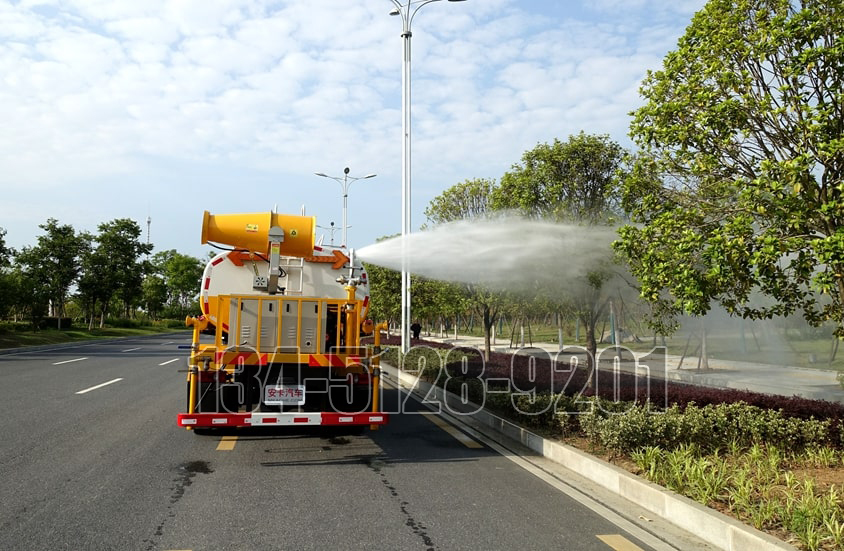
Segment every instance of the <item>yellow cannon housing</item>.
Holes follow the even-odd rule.
[[[321,425],[378,426],[387,422],[387,415],[379,411],[380,386],[379,349],[380,332],[385,324],[374,325],[366,319],[369,301],[367,274],[348,249],[315,246],[315,218],[274,213],[214,215],[205,210],[203,217],[201,243],[216,243],[226,248],[207,263],[200,286],[201,315],[186,319],[193,332],[187,384],[187,411],[178,415],[178,425],[200,431],[216,427],[246,426]],[[369,346],[361,344],[363,335],[373,331],[375,341]]]

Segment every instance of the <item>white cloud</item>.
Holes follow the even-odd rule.
[[[108,190],[121,189],[121,201],[157,204],[154,219],[196,224],[195,213],[203,208],[260,210],[272,203],[297,211],[302,202],[321,218],[339,220],[339,197],[312,172],[377,172],[380,176],[353,190],[352,236],[368,241],[398,230],[401,147],[401,20],[387,15],[391,2],[374,0],[338,4],[336,0],[125,2],[106,0],[62,0],[57,2],[0,4],[0,114],[6,130],[0,134],[0,186],[5,192],[0,221],[13,245],[31,240],[32,229],[51,215],[90,229],[117,215]],[[413,160],[415,226],[428,200],[454,183],[474,177],[497,178],[534,145],[583,131],[609,134],[625,144],[629,111],[636,107],[638,83],[648,68],[657,68],[703,0],[674,2],[602,0],[584,6],[524,0],[479,1],[426,6],[413,22]],[[196,251],[194,231],[159,246]]]

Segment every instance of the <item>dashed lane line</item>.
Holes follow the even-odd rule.
[[[168,365],[169,364],[180,360],[180,358],[176,358],[157,364],[160,366]]]
[[[89,359],[86,357],[80,357],[82,358],[77,358],[53,363],[52,365],[61,365],[69,363],[81,361]]]
[[[222,437],[216,449],[218,451],[232,451],[236,444],[238,437],[236,436],[222,436]]]
[[[134,348],[126,349],[121,352],[130,352],[138,350],[139,350],[143,347],[136,347]]]
[[[123,378],[117,378],[110,381],[96,385],[86,389],[76,392],[77,395],[85,394],[91,391],[96,390],[123,380]]]

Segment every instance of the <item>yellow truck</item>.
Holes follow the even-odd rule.
[[[374,429],[388,422],[388,415],[380,411],[380,333],[386,324],[375,325],[367,319],[369,300],[367,275],[351,248],[315,246],[315,218],[273,212],[216,215],[204,212],[201,239],[223,250],[205,265],[200,292],[201,315],[186,318],[186,325],[193,328],[187,383],[187,411],[178,415],[178,425],[199,432],[221,427],[258,427],[296,425],[369,426]],[[361,339],[371,334],[371,343],[364,344]]]

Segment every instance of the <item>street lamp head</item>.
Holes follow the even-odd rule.
[[[326,177],[330,178],[329,176],[323,173],[319,172],[315,172],[314,174],[321,177]]]
[[[373,173],[374,174],[369,174],[361,178],[362,179],[366,179],[376,177],[377,175]]]

